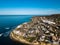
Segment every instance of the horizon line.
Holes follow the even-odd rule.
[[[7,9],[3,8],[5,9],[0,9],[0,15],[45,15],[56,14],[60,14],[60,9],[37,9],[29,8],[27,9],[25,8],[26,9],[22,8],[23,9],[19,8],[20,9],[16,8],[17,9],[14,8],[10,9],[12,8]]]

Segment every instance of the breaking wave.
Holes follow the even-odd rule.
[[[16,27],[10,27],[12,28],[8,27],[6,27],[3,29],[10,30],[2,33],[0,33],[0,37],[3,37],[1,36],[5,37],[9,36],[10,32]]]

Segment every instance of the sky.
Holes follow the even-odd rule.
[[[0,15],[44,15],[49,14],[47,15],[54,14],[60,14],[60,0],[0,0]]]

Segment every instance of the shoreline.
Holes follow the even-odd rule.
[[[46,35],[47,35],[47,37],[49,37],[49,38],[52,37],[53,40],[57,40],[56,36],[58,35],[59,32],[58,29],[60,29],[60,28],[56,28],[58,26],[58,24],[60,24],[60,23],[57,24],[58,21],[54,20],[54,17],[57,19],[59,19],[59,15],[58,15],[58,18],[56,18],[57,15],[54,16],[53,14],[52,16],[45,16],[45,17],[44,16],[41,17],[41,16],[36,16],[32,18],[31,23],[24,23],[22,25],[20,25],[19,26],[15,28],[15,30],[16,32],[13,32],[14,30],[10,33],[10,37],[13,40],[17,41],[17,42],[21,42],[21,43],[27,44],[27,45],[52,45],[52,43],[55,43],[55,42],[50,43],[52,41],[50,40],[50,42],[49,43],[44,42],[44,41],[49,41],[48,39],[45,39]],[[42,39],[42,36],[43,36],[44,39],[44,41],[39,42],[35,38],[36,42],[35,41],[31,43],[31,42],[28,41],[25,39],[20,37],[25,37],[21,35],[25,34],[27,32],[28,33],[28,36],[33,37],[34,36],[35,37],[33,34],[35,33],[35,36],[36,34],[41,34],[39,36],[41,36]],[[35,29],[32,27],[41,25],[40,26],[43,26],[43,28],[41,29],[41,27],[38,27],[37,29],[38,29],[38,30],[35,30],[36,32],[32,33],[32,35],[29,34],[27,31],[31,31],[29,30],[31,26],[31,28]],[[45,33],[43,33],[42,31],[45,31]],[[47,28],[43,30],[43,28]],[[32,32],[35,31],[31,29],[32,30]],[[53,21],[50,20],[52,19]],[[39,23],[37,24],[37,22]],[[21,30],[20,28],[22,28]],[[20,31],[22,31],[21,33]],[[57,34],[56,32],[58,32]],[[48,33],[49,35],[47,35]],[[55,44],[53,44],[53,45],[55,45]],[[48,28],[49,28],[49,31]],[[44,35],[41,35],[44,34]],[[39,19],[41,19],[39,20]],[[41,21],[39,22],[39,21]],[[22,26],[22,25],[24,25]],[[54,25],[56,25],[54,26]],[[29,28],[27,29],[27,28]],[[49,36],[49,35],[51,35]],[[36,37],[36,38],[38,38]],[[56,21],[56,22],[55,21]],[[35,23],[36,23],[36,24]],[[35,24],[35,25],[34,24]],[[39,25],[38,24],[39,24]],[[36,27],[35,28],[36,28]],[[40,30],[39,30],[40,29]],[[52,30],[51,29],[52,29]],[[54,29],[54,30],[53,30]],[[41,33],[40,33],[41,32]],[[17,35],[16,35],[17,34]],[[26,36],[26,35],[25,35]],[[33,36],[32,36],[33,35]]]

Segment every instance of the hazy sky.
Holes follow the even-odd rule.
[[[48,14],[60,14],[60,0],[0,0],[0,15],[29,15],[27,14],[31,15],[34,14],[32,15],[36,15],[43,14],[41,15]]]

